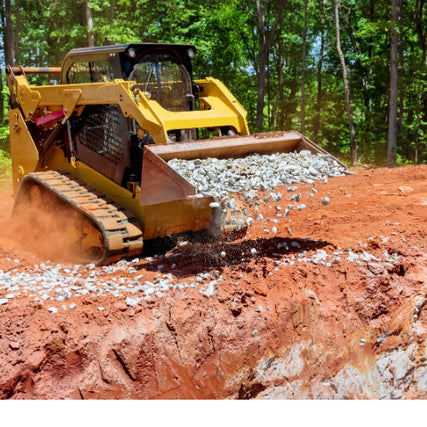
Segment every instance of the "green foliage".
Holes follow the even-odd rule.
[[[15,24],[19,15],[19,49],[18,62],[25,66],[56,66],[61,64],[63,56],[71,49],[88,45],[87,7],[90,7],[93,23],[92,31],[96,45],[138,42],[194,43],[198,49],[193,64],[195,78],[211,76],[221,79],[247,110],[249,128],[254,129],[256,113],[258,64],[260,55],[257,13],[254,0],[213,0],[206,2],[191,0],[68,0],[19,1],[19,14],[16,9],[16,3],[12,0]],[[390,59],[390,3],[377,0],[341,0],[341,42],[348,70],[359,162],[384,164],[387,145]],[[308,5],[307,44],[307,61],[305,73],[305,134],[330,151],[344,158],[349,157],[349,130],[340,65],[335,46],[335,25],[331,0],[309,0]],[[398,114],[399,126],[396,156],[399,164],[427,162],[427,55],[422,46],[420,36],[427,33],[427,2],[423,3],[423,14],[416,19],[415,0],[403,1],[403,18],[398,27],[400,52],[399,75],[402,99]],[[301,81],[303,18],[304,0],[288,0],[269,52],[263,125],[265,130],[299,130],[301,115]],[[275,19],[279,0],[268,0],[264,25],[267,38]],[[320,112],[318,116],[318,71],[321,37],[324,41],[324,53],[320,76],[321,87]],[[1,164],[7,163],[7,147],[2,142]]]
[[[9,148],[10,150],[9,133],[9,128],[8,124],[2,124],[0,127],[0,189],[10,182],[11,176],[11,162]]]

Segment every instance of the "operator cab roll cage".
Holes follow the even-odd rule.
[[[83,83],[90,83],[106,81],[112,81],[115,79],[132,80],[135,76],[136,71],[142,63],[147,63],[149,58],[158,63],[163,59],[167,59],[171,64],[174,63],[181,69],[181,76],[186,75],[193,85],[193,76],[191,60],[196,51],[195,46],[190,44],[174,44],[174,45],[159,43],[134,43],[120,45],[73,49],[64,58],[61,69],[60,84]],[[191,93],[193,90],[192,86],[189,87]]]

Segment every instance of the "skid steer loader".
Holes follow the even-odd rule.
[[[210,196],[200,194],[193,185],[167,165],[166,161],[173,158],[191,159],[213,157],[224,158],[239,157],[252,153],[268,153],[306,150],[326,154],[321,148],[296,132],[282,132],[279,137],[269,134],[249,135],[245,110],[221,82],[211,77],[200,80],[193,80],[191,60],[196,51],[194,45],[141,43],[76,49],[70,50],[59,68],[28,68],[7,66],[6,71],[11,107],[9,115],[13,182],[15,200],[14,214],[35,208],[38,215],[54,212],[65,241],[77,250],[80,261],[101,265],[141,253],[143,241],[182,233],[206,230],[213,235],[245,229],[237,212],[227,212],[224,206]],[[36,86],[28,83],[28,74],[51,74],[56,79],[52,84]],[[50,235],[48,227],[43,230],[44,235]]]

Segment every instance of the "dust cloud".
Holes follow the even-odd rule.
[[[69,218],[69,213],[65,216],[60,209],[51,211],[42,208],[37,208],[26,202],[21,202],[18,209],[14,209],[14,200],[11,184],[0,191],[0,246],[11,248],[16,251],[29,252],[44,259],[56,262],[72,261],[78,262],[81,256],[75,245],[71,242],[76,241],[75,236],[70,236],[70,232],[64,224],[64,220]]]

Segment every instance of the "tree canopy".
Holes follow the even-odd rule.
[[[351,161],[351,127],[348,114],[350,105],[357,155],[353,162],[385,165],[387,160],[387,147],[398,164],[427,162],[427,0],[276,0],[166,0],[155,2],[147,0],[42,0],[37,2],[25,0],[3,0],[2,5],[2,65],[45,66],[59,66],[64,55],[72,48],[87,46],[136,42],[163,42],[192,43],[198,48],[193,64],[196,79],[211,76],[221,79],[248,111],[248,122],[251,130],[304,130],[304,134],[344,160]],[[395,128],[395,146],[390,145],[390,116]],[[391,67],[397,60],[396,73],[390,73]],[[339,25],[339,48],[337,42],[337,25]],[[346,78],[348,82],[348,97],[345,85]]]

